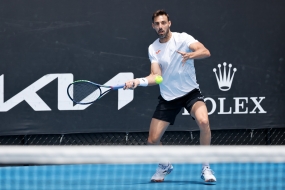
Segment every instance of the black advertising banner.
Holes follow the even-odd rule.
[[[197,79],[208,106],[211,129],[245,129],[268,128],[285,128],[285,109],[285,1],[277,1],[254,0],[230,1],[226,0],[212,1],[201,0],[187,1],[150,1],[105,0],[79,1],[72,0],[64,1],[26,1],[0,1],[0,55],[1,59],[0,70],[0,135],[33,134],[56,134],[98,132],[131,132],[148,131],[150,121],[158,100],[159,86],[139,87],[135,90],[119,90],[108,94],[92,105],[74,105],[68,98],[66,91],[68,84],[75,80],[84,79],[98,83],[114,85],[123,83],[129,79],[147,76],[150,70],[147,48],[157,37],[151,26],[151,14],[158,9],[164,9],[169,13],[172,23],[171,32],[186,32],[204,44],[211,52],[210,58],[195,61]],[[181,110],[176,119],[176,123],[167,130],[175,131],[196,131],[198,127],[185,110]]]

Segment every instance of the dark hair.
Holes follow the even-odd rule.
[[[168,13],[164,10],[158,10],[154,12],[152,16],[152,22],[154,22],[154,18],[158,16],[163,15],[167,16],[168,22],[170,19]]]

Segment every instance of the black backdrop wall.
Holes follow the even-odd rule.
[[[65,93],[67,85],[74,80],[85,79],[104,84],[117,84],[134,77],[142,77],[148,75],[150,70],[150,63],[148,59],[147,48],[157,37],[151,26],[151,14],[158,9],[165,9],[170,15],[172,23],[171,30],[178,32],[187,32],[203,43],[211,52],[212,56],[207,59],[195,61],[198,82],[205,97],[212,129],[245,129],[268,128],[284,128],[285,94],[285,60],[285,1],[250,0],[230,1],[226,0],[212,1],[201,0],[183,1],[148,0],[140,1],[115,0],[69,1],[26,1],[0,1],[0,59],[0,135],[29,134],[54,134],[100,132],[133,132],[148,131],[149,123],[159,95],[159,86],[145,88],[140,87],[133,91],[118,91],[107,95],[99,101],[90,106],[74,106]],[[178,116],[175,125],[170,127],[170,131],[198,130],[197,125],[183,109]],[[223,73],[232,77],[232,81],[225,80]],[[227,85],[227,89],[219,88],[223,81]]]

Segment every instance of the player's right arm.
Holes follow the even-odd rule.
[[[133,89],[137,87],[138,86],[146,86],[141,83],[147,82],[147,86],[149,86],[156,85],[155,78],[155,77],[159,75],[161,76],[161,69],[158,63],[157,62],[153,62],[152,64],[151,62],[151,71],[149,75],[147,76],[146,77],[133,79],[126,82],[125,85],[124,89]]]
[[[156,85],[155,78],[157,76],[161,76],[161,69],[158,63],[157,62],[153,62],[151,65],[151,71],[149,76],[145,77],[148,81],[148,86]]]

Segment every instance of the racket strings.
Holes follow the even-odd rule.
[[[84,82],[77,82],[70,86],[69,90],[69,94],[72,94],[73,91],[73,98],[74,102],[83,103],[88,103],[92,102],[96,100],[100,97],[101,93],[101,89],[97,86],[90,83]]]

